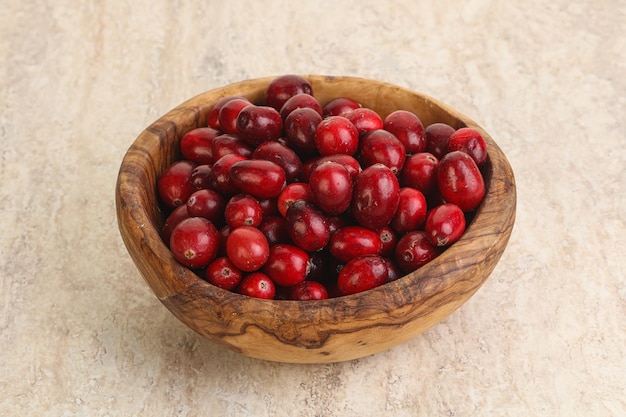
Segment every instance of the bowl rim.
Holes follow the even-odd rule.
[[[259,97],[260,86],[266,86],[275,76],[259,78],[237,82],[199,94],[175,107],[150,125],[135,139],[122,160],[116,185],[116,201],[118,224],[125,244],[134,262],[153,292],[170,311],[194,330],[218,342],[229,336],[227,328],[243,316],[252,312],[262,315],[265,321],[283,322],[288,317],[293,320],[287,327],[312,326],[323,332],[341,332],[341,322],[347,312],[356,311],[355,320],[385,320],[392,316],[397,320],[410,311],[412,304],[434,302],[435,307],[443,301],[436,298],[459,284],[451,271],[480,267],[480,260],[462,256],[471,248],[480,247],[486,258],[497,257],[487,274],[476,274],[471,278],[469,295],[462,302],[445,312],[442,318],[458,308],[485,282],[501,255],[495,248],[508,242],[515,218],[516,190],[512,169],[501,149],[486,131],[471,119],[445,104],[427,95],[386,82],[351,76],[301,75],[315,86],[322,83],[355,82],[373,83],[377,88],[409,94],[433,107],[450,114],[457,122],[455,128],[466,126],[478,130],[487,142],[489,157],[484,169],[486,190],[485,196],[462,237],[433,261],[413,272],[382,286],[360,293],[311,302],[255,299],[214,286],[203,280],[195,273],[177,262],[161,238],[155,216],[163,216],[157,205],[145,208],[140,198],[146,194],[139,177],[155,183],[158,171],[163,172],[165,163],[157,167],[151,157],[147,157],[143,166],[132,159],[139,155],[149,156],[161,149],[176,153],[172,148],[187,130],[200,125],[216,101],[221,97],[236,95]],[[224,332],[206,335],[197,319],[191,319],[178,307],[182,303],[192,303],[196,306],[203,306],[219,315],[216,319],[224,321]],[[501,228],[493,230],[493,222],[486,224],[486,211],[502,220]],[[162,279],[158,281],[146,277],[146,271],[159,271]],[[443,272],[436,269],[441,262],[453,268]],[[315,340],[301,346],[307,350],[316,346]],[[226,342],[233,350],[241,349]],[[224,317],[227,311],[233,317]]]

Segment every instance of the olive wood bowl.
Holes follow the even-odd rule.
[[[172,110],[145,129],[131,145],[122,161],[116,187],[116,204],[119,228],[129,254],[154,294],[179,320],[205,338],[247,356],[273,361],[297,363],[328,363],[350,360],[377,353],[408,341],[441,321],[465,303],[485,282],[502,255],[513,228],[516,205],[516,190],[513,172],[504,154],[487,132],[470,119],[437,100],[395,85],[361,78],[308,75],[314,94],[322,104],[338,96],[350,97],[375,110],[383,117],[399,108],[417,113],[425,126],[437,122],[447,123],[455,128],[472,127],[482,134],[488,145],[488,159],[482,169],[487,193],[462,237],[434,260],[417,270],[397,280],[362,293],[319,301],[262,300],[241,295],[213,286],[177,262],[158,234],[165,218],[157,202],[156,180],[169,164],[180,158],[179,140],[188,130],[206,125],[207,116],[213,105],[222,97],[233,95],[245,96],[253,102],[262,103],[265,89],[274,77],[243,81],[197,95]]]

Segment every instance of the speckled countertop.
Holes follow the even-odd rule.
[[[0,408],[0,416],[294,416],[626,416],[626,64],[626,3],[610,0],[499,2],[486,1],[228,2],[130,1],[52,2],[25,0],[0,6]],[[193,95],[238,80],[286,73],[354,75],[387,81],[429,94],[456,108],[483,126],[505,151],[516,174],[518,197],[517,221],[509,246],[490,279],[468,303],[434,328],[407,343],[377,355],[339,364],[303,366],[264,362],[244,357],[201,339],[172,316],[150,292],[131,261],[120,238],[115,215],[114,188],[120,161],[134,138],[157,117]]]

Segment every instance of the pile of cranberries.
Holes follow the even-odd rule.
[[[265,90],[264,104],[256,104],[243,97],[229,96],[218,101],[208,115],[207,126],[188,131],[180,140],[182,159],[171,164],[158,179],[158,196],[168,215],[160,234],[177,260],[214,285],[248,296],[271,299],[316,300],[366,291],[410,273],[433,259],[461,236],[473,212],[483,199],[485,188],[480,168],[487,158],[486,142],[476,130],[469,128],[456,129],[444,123],[435,123],[425,127],[415,113],[399,109],[384,118],[349,97],[339,97],[323,104],[316,100],[310,82],[296,74],[275,78]]]

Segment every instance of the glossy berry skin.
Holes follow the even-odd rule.
[[[440,254],[441,249],[431,244],[428,239],[425,231],[419,230],[404,234],[399,240],[396,246],[394,257],[394,261],[403,272],[409,273],[414,271],[432,260]]]
[[[305,280],[308,273],[309,265],[309,255],[303,250],[291,244],[276,244],[270,248],[269,257],[261,270],[270,277],[275,284],[289,287],[297,284]]]
[[[257,199],[247,194],[237,194],[229,199],[225,206],[224,215],[226,223],[233,229],[242,226],[249,226],[256,227],[261,224],[263,217],[262,207]]]
[[[170,239],[170,249],[176,260],[187,267],[195,269],[202,268],[209,264],[216,256],[219,246],[219,241],[218,232],[213,223],[206,219],[198,217],[191,217],[180,222],[173,230]]]
[[[322,107],[318,100],[314,97],[309,94],[302,93],[294,95],[286,101],[283,105],[280,110],[280,114],[283,120],[293,111],[300,108],[310,108],[314,110],[321,116],[323,115]]]
[[[342,295],[349,295],[365,291],[379,286],[385,283],[388,277],[388,273],[385,261],[380,256],[374,255],[369,255],[356,258],[346,263],[339,273],[337,284],[339,290]]]
[[[353,99],[346,97],[339,97],[331,100],[323,106],[323,117],[338,116],[344,116],[351,111],[362,107],[360,103]]]
[[[407,154],[412,154],[425,151],[426,146],[426,142],[424,134],[424,128],[422,123],[418,116],[411,112],[404,110],[396,110],[388,115],[384,120],[384,129],[390,132],[399,139],[404,146]]]
[[[253,147],[244,141],[236,135],[230,134],[221,134],[214,139],[211,146],[213,156],[215,161],[228,154],[237,154],[248,158],[252,155]]]
[[[360,136],[361,136],[368,132],[383,129],[383,120],[377,112],[371,109],[364,107],[360,107],[345,113],[344,116],[354,124]]]
[[[309,184],[302,182],[296,182],[287,185],[278,196],[277,203],[278,210],[281,216],[285,217],[288,209],[295,201],[302,200],[311,202],[313,200],[313,196]]]
[[[193,129],[181,137],[180,146],[181,152],[184,158],[200,165],[205,164],[209,164],[213,163],[212,144],[213,140],[219,135],[219,131],[215,129],[207,127]]]
[[[435,123],[426,127],[425,131],[426,147],[426,152],[430,153],[440,160],[448,151],[448,144],[450,136],[455,130],[452,126],[444,123]]]
[[[219,114],[219,122],[220,130],[225,133],[234,134],[238,134],[237,124],[238,116],[241,111],[252,104],[249,100],[241,98],[235,98],[225,103],[221,108]]]
[[[437,171],[438,186],[441,196],[446,202],[453,203],[459,206],[463,212],[468,212],[474,210],[482,202],[485,192],[484,180],[480,171],[472,157],[463,151],[453,151],[445,155],[439,163]]]
[[[309,180],[309,187],[311,191],[313,203],[328,215],[337,215],[343,213],[349,208],[352,197],[352,180],[350,174],[343,165],[335,162],[325,162],[315,167],[312,171]]]
[[[352,155],[357,151],[359,143],[359,135],[355,126],[347,118],[340,116],[329,116],[321,121],[316,128],[314,139],[315,147],[321,155],[345,154]]]
[[[182,221],[190,217],[187,210],[187,205],[183,204],[174,209],[168,216],[165,221],[161,231],[160,235],[164,242],[169,246],[170,239],[173,229]]]
[[[407,232],[423,228],[426,221],[427,213],[427,202],[422,192],[416,189],[408,187],[404,187],[400,189],[399,204],[395,214],[390,223],[390,225],[395,232],[401,235]]]
[[[187,208],[189,216],[194,217],[202,217],[207,219],[218,225],[222,223],[224,218],[224,209],[226,204],[226,200],[221,194],[209,189],[205,189],[194,192],[187,201]]]
[[[210,174],[212,169],[211,165],[203,164],[204,165],[199,165],[194,168],[191,174],[191,184],[192,190],[196,191],[202,189],[208,189],[211,187],[210,178]]]
[[[235,99],[240,99],[249,100],[242,96],[228,96],[222,98],[218,100],[214,106],[210,111],[207,118],[207,125],[212,128],[216,130],[221,131],[219,120],[219,114],[222,107],[229,101]]]
[[[237,292],[242,295],[245,295],[251,297],[263,299],[274,299],[276,294],[276,288],[270,277],[261,272],[254,272],[245,276],[237,288]]]
[[[235,187],[244,192],[260,199],[273,198],[277,197],[286,185],[286,175],[284,170],[278,165],[270,161],[260,160],[244,160],[234,163],[229,170],[230,179]]]
[[[460,128],[450,135],[448,143],[448,152],[459,151],[465,152],[471,156],[479,167],[481,165],[487,160],[487,146],[485,141],[481,134],[474,129],[470,128]]]
[[[360,226],[345,226],[332,235],[328,247],[331,255],[340,261],[345,263],[355,258],[366,255],[379,255],[382,250],[382,242],[378,233],[370,229]]]
[[[328,291],[324,285],[318,282],[312,281],[304,281],[300,283],[289,288],[288,293],[288,299],[292,300],[301,301],[308,301],[323,300],[329,298]]]
[[[284,122],[284,132],[287,144],[292,149],[299,155],[305,155],[306,156],[315,154],[317,150],[315,146],[315,134],[317,127],[322,121],[322,117],[314,110],[310,108],[301,108],[293,111],[288,115]]]
[[[381,164],[376,164],[364,169],[356,178],[353,187],[353,196],[350,211],[356,222],[365,227],[375,230],[379,229],[389,224],[397,209],[399,202],[399,183],[396,177],[389,167]]]
[[[299,181],[302,174],[303,165],[301,160],[297,154],[290,148],[284,144],[276,141],[266,141],[257,146],[252,153],[251,159],[258,159],[267,160],[275,163],[281,167],[285,172],[287,184],[288,183]]]
[[[279,111],[282,107],[290,98],[299,94],[307,94],[313,96],[313,90],[309,81],[298,75],[288,74],[276,78],[270,82],[265,92],[264,97],[265,104]]]
[[[235,267],[227,257],[220,257],[213,260],[207,267],[205,273],[205,279],[210,283],[226,290],[234,290],[240,283],[243,276],[242,271]]]
[[[433,208],[429,213],[425,225],[425,229],[429,242],[436,246],[448,246],[455,242],[461,237],[465,230],[466,224],[465,216],[462,210],[456,204],[446,203]]]
[[[236,124],[237,132],[243,141],[254,146],[258,145],[265,141],[277,140],[282,135],[283,125],[283,120],[279,112],[272,107],[251,105],[242,109],[238,114]]]
[[[311,203],[303,200],[299,200],[291,204],[286,214],[287,229],[290,237],[295,245],[308,252],[315,252],[325,247],[330,239],[330,230],[325,215]]]
[[[367,167],[379,163],[388,166],[394,174],[398,174],[401,170],[405,162],[406,156],[405,146],[391,133],[385,130],[380,129],[366,133],[362,138],[360,145],[360,162],[363,167]]]
[[[283,217],[279,216],[269,216],[264,218],[258,228],[264,235],[268,241],[270,246],[274,245],[278,243],[286,243],[290,242],[290,239],[286,225],[286,221]]]
[[[269,256],[269,243],[261,231],[254,227],[246,226],[242,226],[231,230],[226,241],[226,253],[228,257],[236,267],[245,272],[250,272],[255,271],[261,268],[267,260]]]
[[[230,169],[236,162],[247,160],[245,156],[237,154],[229,154],[222,157],[214,163],[214,164],[209,175],[209,181],[212,189],[224,195],[229,196],[241,192],[231,179],[230,174]]]
[[[389,226],[385,226],[375,231],[377,232],[382,243],[381,256],[386,257],[393,257],[393,256],[398,239],[397,233]]]
[[[160,199],[168,208],[175,208],[185,203],[193,191],[191,184],[191,176],[193,171],[197,165],[193,161],[182,160],[173,163],[166,168],[159,178],[157,184],[157,191]]]
[[[420,191],[425,195],[429,196],[433,194],[437,191],[437,168],[439,161],[435,156],[430,153],[424,152],[419,152],[408,157],[399,176],[401,186],[414,188]]]

